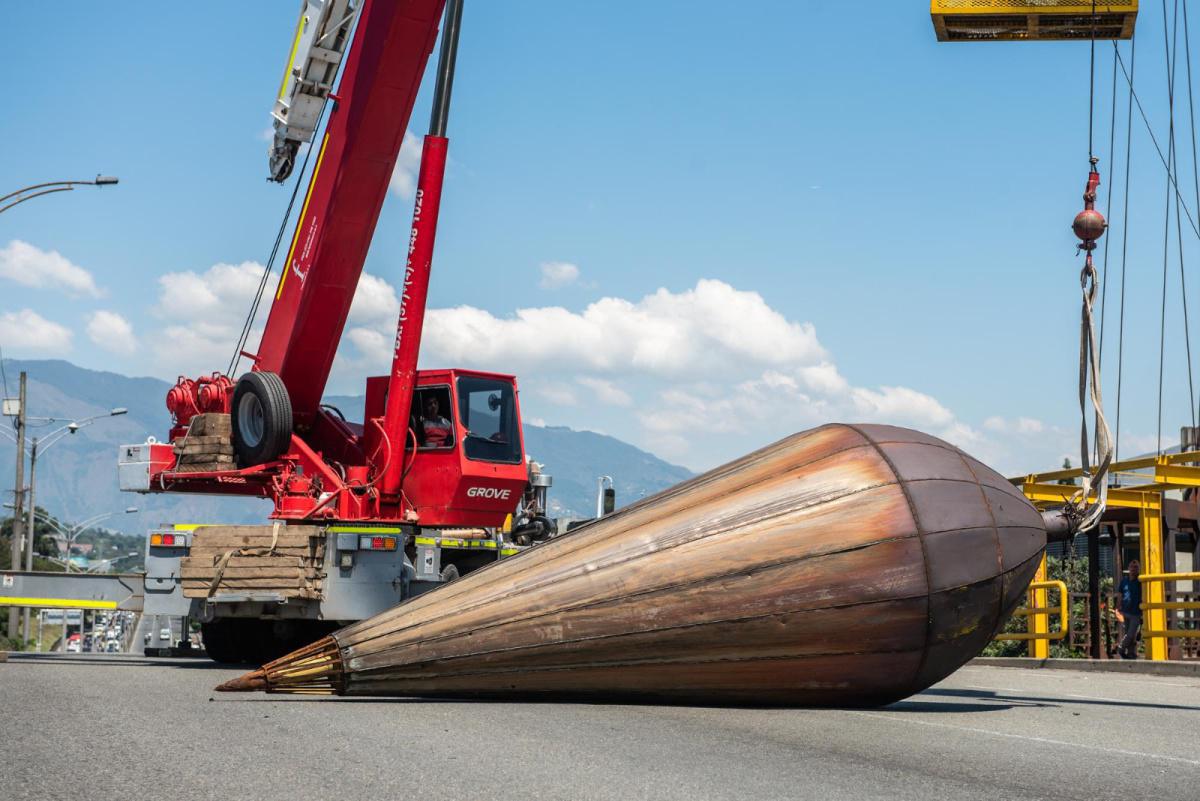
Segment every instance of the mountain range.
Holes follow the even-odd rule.
[[[5,397],[17,397],[19,372],[27,372],[28,437],[47,438],[70,422],[94,416],[99,418],[74,433],[61,433],[39,452],[35,491],[37,504],[65,521],[80,521],[100,514],[113,513],[101,525],[120,531],[139,534],[149,527],[179,522],[251,523],[265,521],[271,505],[263,500],[177,494],[138,495],[119,492],[116,469],[118,446],[145,441],[148,436],[165,439],[171,422],[163,400],[171,385],[157,378],[127,376],[83,368],[62,360],[6,360],[2,361]],[[598,476],[607,475],[614,478],[618,507],[692,477],[690,472],[607,435],[564,428],[524,424],[526,451],[555,478],[550,492],[552,515],[569,518],[594,516]],[[0,442],[0,490],[9,502],[14,482],[15,436],[8,425]],[[361,415],[362,397],[329,397],[353,419]],[[117,407],[128,411],[116,417],[107,414]],[[123,512],[132,505],[137,513]]]

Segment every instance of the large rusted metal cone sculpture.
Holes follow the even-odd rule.
[[[224,685],[217,689],[406,696],[608,699],[740,704],[876,705],[904,698],[944,678],[980,652],[1020,601],[1046,544],[1042,517],[1005,478],[941,440],[911,430],[879,425],[828,425],[787,439],[359,623]]]

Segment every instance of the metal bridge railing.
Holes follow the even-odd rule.
[[[1032,582],[1028,587],[1032,605],[1014,610],[1013,616],[1025,616],[1030,619],[1029,632],[1000,634],[993,639],[1012,641],[1055,641],[1065,639],[1070,632],[1068,591],[1065,582],[1057,580]],[[1047,590],[1058,589],[1058,606],[1041,605],[1047,603]],[[1050,615],[1057,615],[1059,620],[1058,630],[1050,631]]]
[[[1152,610],[1165,610],[1165,614],[1160,613],[1158,618],[1164,628],[1151,628],[1148,624],[1142,633],[1145,638],[1200,638],[1200,629],[1171,628],[1170,623],[1178,620],[1176,612],[1180,610],[1191,611],[1200,610],[1200,601],[1166,601],[1150,600],[1142,603],[1140,608],[1145,612]],[[1145,588],[1149,584],[1157,588],[1157,591],[1147,591],[1146,596],[1152,598],[1162,598],[1165,594],[1161,585],[1178,581],[1200,581],[1200,572],[1184,572],[1182,573],[1149,573],[1140,575],[1139,580]],[[1150,615],[1146,615],[1145,619],[1153,619]],[[1194,620],[1194,616],[1189,616],[1189,621]]]

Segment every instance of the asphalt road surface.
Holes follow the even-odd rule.
[[[182,636],[182,618],[169,616],[145,615],[139,615],[138,623],[132,636],[128,642],[127,651],[131,653],[141,655],[146,647],[159,648],[170,647],[179,643]],[[161,639],[160,635],[163,628],[170,628],[171,634],[170,641]],[[145,636],[148,632],[151,636],[150,641],[146,643]]]
[[[0,745],[0,798],[9,799],[289,799],[566,799],[823,799],[1192,799],[1200,797],[1200,680],[972,666],[908,701],[878,710],[780,710],[608,705],[353,699],[213,693],[212,686],[239,673],[194,660],[148,660],[116,655],[51,656],[13,655],[0,666],[0,708],[5,725]]]

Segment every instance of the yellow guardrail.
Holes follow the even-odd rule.
[[[1160,585],[1168,582],[1181,581],[1200,581],[1200,572],[1186,572],[1184,573],[1149,573],[1140,575],[1139,580],[1143,585],[1152,584]],[[1143,637],[1190,638],[1200,638],[1200,629],[1172,629],[1168,628],[1154,629],[1146,627],[1142,632]],[[1185,602],[1179,601],[1168,602],[1164,601],[1142,602],[1140,607],[1143,611],[1156,610],[1200,610],[1200,601]],[[1161,598],[1161,590],[1155,595]],[[1166,615],[1161,615],[1164,622]]]
[[[1065,582],[1056,580],[1032,582],[1028,587],[1031,593],[1053,589],[1059,590],[1059,602],[1057,606],[1047,606],[1021,607],[1014,611],[1014,616],[1057,615],[1059,619],[1059,629],[1055,631],[1033,631],[1022,633],[1001,634],[996,636],[995,640],[1024,641],[1035,640],[1054,641],[1061,640],[1067,637],[1069,633],[1068,591]]]

